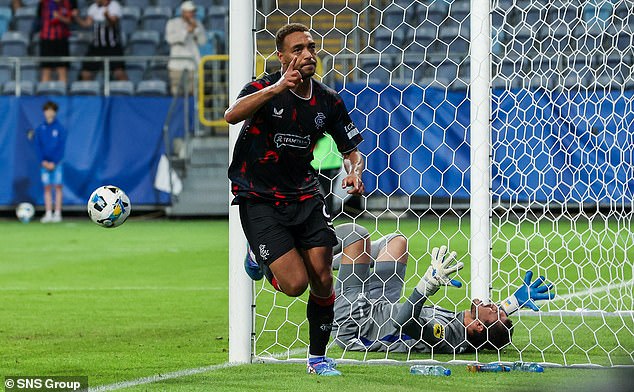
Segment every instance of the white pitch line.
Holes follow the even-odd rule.
[[[242,364],[226,362],[221,364],[182,370],[140,378],[132,380],[119,382],[111,384],[94,387],[90,387],[87,392],[113,391],[147,384],[154,383],[177,378],[190,376],[202,373],[210,372],[236,366],[237,366]]]
[[[162,374],[139,378],[134,380],[124,381],[111,384],[88,388],[88,392],[94,392],[111,391],[123,389],[172,379],[190,376],[202,373],[210,372],[244,364],[239,363],[226,362],[221,364],[183,370]],[[282,358],[306,352],[307,349],[295,349],[289,351],[272,354],[271,357],[276,358]]]
[[[117,286],[113,287],[0,287],[0,292],[17,291],[226,291],[226,287],[173,287],[151,286]]]
[[[562,295],[558,295],[551,301],[558,301],[576,298],[583,297],[593,294],[605,292],[611,290],[618,289],[620,288],[634,285],[634,281],[630,281],[624,282],[618,284],[602,286],[600,287],[592,288],[585,290]]]

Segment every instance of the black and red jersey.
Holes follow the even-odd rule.
[[[274,97],[264,105],[250,118],[245,121],[234,149],[232,161],[228,173],[232,183],[232,193],[238,197],[293,201],[307,199],[319,193],[319,184],[314,170],[310,164],[313,159],[313,150],[317,141],[327,132],[332,136],[340,153],[352,152],[363,139],[350,118],[344,103],[340,96],[333,90],[321,83],[311,79],[311,93],[308,98],[299,97],[293,92],[289,90]],[[280,71],[245,85],[238,98],[251,94],[275,83],[282,77]]]

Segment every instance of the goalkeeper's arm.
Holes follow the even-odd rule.
[[[500,307],[509,315],[513,313],[522,307],[527,307],[535,311],[540,309],[534,301],[539,300],[550,300],[554,298],[555,294],[551,283],[545,283],[545,278],[541,276],[531,283],[533,274],[532,271],[527,271],[524,278],[523,284],[510,296],[501,303]]]
[[[446,286],[461,287],[462,283],[456,280],[450,279],[448,276],[463,268],[463,263],[460,262],[453,264],[456,256],[456,252],[452,252],[446,257],[447,248],[444,246],[432,249],[432,259],[431,264],[423,277],[405,303],[401,304],[399,311],[394,320],[395,325],[402,328],[402,332],[412,337],[419,338],[422,336],[422,326],[419,320],[422,308],[428,297],[434,294],[439,290],[440,286]]]

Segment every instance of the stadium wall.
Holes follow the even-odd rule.
[[[33,144],[29,138],[29,132],[43,121],[42,106],[49,98],[59,104],[58,118],[68,131],[64,164],[64,205],[84,205],[92,190],[101,185],[114,184],[125,190],[136,205],[165,205],[169,203],[169,194],[153,189],[154,177],[159,160],[164,151],[163,127],[172,97],[114,97],[55,96],[12,97],[4,96],[0,98],[0,206],[12,206],[26,201],[39,205],[43,204],[43,193],[40,178],[40,167]],[[170,139],[183,135],[184,119],[183,98],[177,104],[169,125]],[[191,121],[194,117],[193,98],[189,105]]]

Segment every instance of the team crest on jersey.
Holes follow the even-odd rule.
[[[262,259],[263,260],[267,260],[269,256],[270,253],[268,249],[266,249],[266,245],[264,244],[260,244],[259,247],[260,256]]]
[[[315,124],[317,129],[319,129],[324,126],[326,117],[322,112],[318,112],[316,117],[315,118]]]
[[[274,141],[278,149],[282,146],[285,146],[304,149],[309,148],[311,140],[310,139],[310,135],[305,136],[301,136],[290,134],[278,134],[280,133],[274,135]]]
[[[445,335],[444,327],[442,325],[438,324],[434,324],[433,329],[433,333],[436,338],[440,339],[444,339]]]
[[[282,118],[282,115],[284,111],[284,108],[279,109],[275,108],[273,108],[273,117],[280,118]]]

